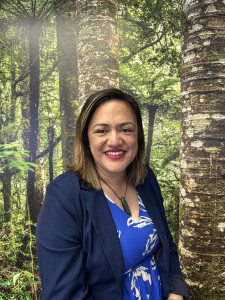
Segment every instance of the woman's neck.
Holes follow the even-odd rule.
[[[100,178],[102,182],[105,182],[112,187],[117,188],[122,186],[126,184],[127,182],[127,176],[126,172],[122,174],[117,174],[113,176],[107,176],[104,174],[99,174]]]

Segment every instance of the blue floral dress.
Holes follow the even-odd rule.
[[[125,273],[124,274],[124,283],[123,300],[162,300],[160,278],[156,263],[154,256],[154,253],[159,244],[159,239],[157,231],[145,208],[140,196],[138,194],[139,208],[139,216],[137,220],[131,217],[120,208],[106,195],[105,195],[113,217],[117,230],[123,255]]]

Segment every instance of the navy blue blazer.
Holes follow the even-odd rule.
[[[38,259],[42,284],[41,300],[122,300],[124,273],[124,266],[122,252],[115,225],[103,191],[98,191],[82,183],[73,171],[68,171],[55,179],[48,185],[45,200],[38,217],[36,235]],[[148,174],[143,185],[137,186],[137,190],[158,232],[161,243],[156,252],[156,258],[161,280],[163,298],[167,299],[168,292],[174,292],[188,298],[188,294],[181,274],[177,252],[177,248],[174,243],[166,221],[160,189],[152,170],[148,167]]]

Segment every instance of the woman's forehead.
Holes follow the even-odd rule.
[[[130,105],[126,102],[122,100],[112,99],[113,100],[106,101],[99,105],[93,113],[91,120],[96,119],[106,120],[107,122],[106,123],[113,119],[124,119],[128,118],[131,119],[136,120],[136,115],[134,111]]]

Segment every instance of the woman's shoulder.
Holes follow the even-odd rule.
[[[149,181],[149,179],[155,181],[157,181],[156,177],[152,169],[149,165],[146,165],[147,175],[146,177]]]
[[[145,180],[145,184],[150,184],[153,188],[155,190],[160,193],[161,193],[159,184],[155,174],[154,173],[151,167],[147,165],[146,164],[147,175]]]
[[[78,183],[79,179],[78,176],[76,174],[73,170],[69,170],[59,175],[54,179],[50,182],[53,184],[59,185],[62,184],[68,183],[72,181],[77,181]]]
[[[74,192],[74,190],[78,191],[80,188],[80,181],[78,177],[74,171],[73,170],[69,170],[59,175],[48,184],[47,189],[47,190],[49,189],[56,188],[60,190],[65,194],[67,194],[73,192]]]
[[[72,196],[71,195],[75,196],[79,194],[81,190],[93,190],[93,188],[91,188],[82,181],[76,173],[76,172],[72,170],[69,170],[63,173],[58,176],[48,184],[47,189],[57,188],[63,192],[65,196],[68,195]]]

